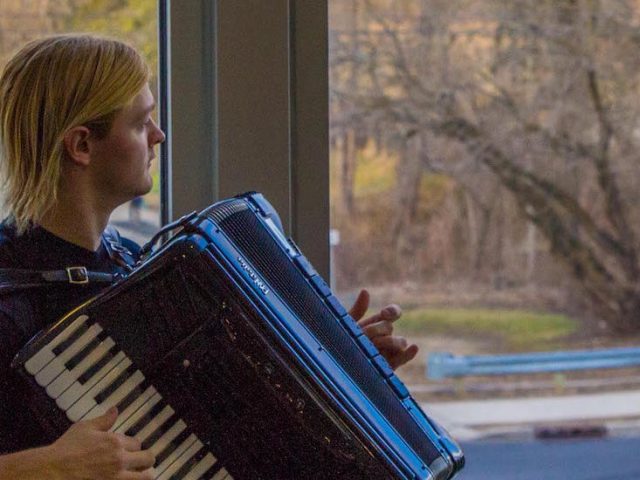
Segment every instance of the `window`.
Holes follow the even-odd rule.
[[[636,88],[640,70],[633,48],[638,22],[637,2],[538,2],[330,0],[331,181],[334,285],[347,304],[355,297],[354,286],[368,285],[380,303],[396,300],[407,308],[399,327],[423,346],[423,353],[446,349],[458,355],[564,350],[627,345],[638,334],[638,224],[638,117],[640,110]],[[589,377],[590,392],[623,388],[627,371],[593,371],[541,376],[539,384],[547,394],[554,394],[560,386],[586,384],[579,380]],[[399,373],[409,384],[422,386],[419,398],[431,400],[453,395],[437,385],[425,385],[424,364],[419,361]]]

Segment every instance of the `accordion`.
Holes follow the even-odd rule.
[[[260,194],[250,193],[217,203],[170,226],[180,231],[149,255],[126,277],[66,315],[23,348],[12,364],[33,388],[31,408],[53,438],[64,432],[72,423],[102,415],[110,406],[118,406],[119,416],[112,430],[134,436],[156,455],[156,479],[169,479],[449,479],[464,466],[464,456],[455,441],[419,408],[406,388],[292,240],[285,238],[276,211]]]

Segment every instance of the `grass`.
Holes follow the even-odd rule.
[[[484,339],[501,342],[507,349],[515,351],[524,351],[543,350],[547,348],[556,348],[563,345],[563,340],[576,331],[579,326],[576,321],[564,315],[518,310],[437,308],[421,308],[405,312],[396,327],[405,334],[429,336],[430,334],[443,335],[464,339],[477,340]]]

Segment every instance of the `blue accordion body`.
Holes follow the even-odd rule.
[[[146,259],[125,279],[73,311],[25,347],[13,363],[35,389],[33,409],[53,436],[60,434],[71,422],[94,417],[113,404],[133,417],[119,419],[120,431],[136,436],[159,457],[157,478],[282,479],[330,478],[449,479],[464,466],[464,456],[455,441],[421,410],[408,391],[293,242],[284,237],[276,211],[260,194],[251,193],[220,202],[183,220],[181,231]],[[111,356],[92,355],[103,364],[91,367],[91,349],[101,348]]]

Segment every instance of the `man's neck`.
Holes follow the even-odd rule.
[[[111,212],[98,210],[86,204],[65,205],[64,203],[60,203],[46,214],[40,223],[40,226],[62,239],[91,251],[95,251],[99,248],[102,234],[108,222]]]

